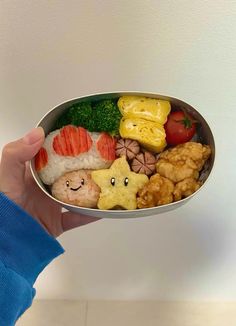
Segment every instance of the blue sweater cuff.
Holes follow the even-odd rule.
[[[0,259],[4,265],[22,276],[32,285],[42,270],[56,257],[64,252],[64,251],[60,244],[41,227],[39,223],[35,220],[26,212],[12,201],[6,197],[3,193],[0,193]]]

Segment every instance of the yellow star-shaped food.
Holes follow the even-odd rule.
[[[103,210],[111,209],[117,206],[121,207],[128,210],[137,209],[136,196],[137,192],[147,183],[149,179],[146,175],[142,174],[138,174],[131,171],[129,165],[124,156],[115,160],[109,169],[97,170],[92,172],[92,178],[95,182],[101,189],[100,197],[97,204],[99,209],[105,209]]]

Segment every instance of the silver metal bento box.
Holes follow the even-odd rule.
[[[173,210],[183,205],[199,192],[205,185],[213,168],[215,157],[215,144],[213,135],[208,124],[198,111],[188,104],[178,99],[171,97],[157,94],[142,92],[114,92],[112,93],[102,93],[90,95],[72,99],[62,103],[56,106],[47,113],[39,122],[36,126],[41,126],[44,130],[46,135],[50,133],[55,125],[55,122],[72,104],[87,101],[96,101],[106,99],[113,99],[129,95],[142,96],[170,101],[172,108],[176,109],[181,108],[191,115],[194,119],[198,121],[197,128],[197,137],[199,141],[210,146],[211,150],[211,155],[208,163],[207,170],[204,171],[204,183],[198,190],[188,197],[172,203],[156,207],[131,210],[105,210],[75,206],[65,203],[54,198],[50,193],[47,187],[43,183],[36,172],[34,158],[30,164],[32,174],[36,182],[42,191],[53,200],[57,202],[66,209],[74,212],[101,218],[131,218],[155,215]]]

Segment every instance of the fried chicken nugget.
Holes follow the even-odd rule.
[[[161,153],[158,160],[156,164],[156,170],[160,175],[165,177],[171,180],[175,183],[183,180],[187,178],[192,178],[197,180],[200,172],[211,153],[210,145],[202,145],[201,143],[193,142],[186,142],[188,143],[181,144],[167,150]]]
[[[182,200],[180,199],[185,198],[189,196],[199,189],[201,185],[201,182],[198,181],[193,178],[187,178],[177,183],[173,192],[174,200],[175,201]]]
[[[173,182],[157,173],[155,175],[151,176],[148,183],[138,192],[137,203],[138,208],[148,208],[171,203],[173,200],[174,183]]]

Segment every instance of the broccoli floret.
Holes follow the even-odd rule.
[[[109,100],[102,100],[94,103],[93,105],[94,115],[94,119],[96,127],[96,131],[103,131],[107,132],[113,136],[118,135],[119,133],[119,127],[121,116],[121,114],[118,107],[116,103],[116,101],[108,99]]]
[[[64,113],[58,118],[58,120],[56,122],[54,127],[53,130],[62,128],[64,126],[70,124],[70,120],[68,116],[68,111]]]
[[[93,118],[93,110],[90,102],[80,102],[82,103],[77,103],[70,107],[58,120],[56,124],[57,129],[61,128],[66,125],[70,124],[83,127],[90,131],[94,131],[95,126]]]
[[[95,127],[94,121],[93,118],[93,110],[90,102],[81,102],[83,103],[79,103],[75,104],[69,109],[68,114],[69,119],[73,125],[78,126],[84,127],[86,129],[90,131],[94,131]]]
[[[55,129],[59,129],[66,125],[70,124],[83,127],[91,132],[95,131],[100,132],[107,132],[113,136],[118,135],[119,133],[119,127],[121,116],[119,109],[115,100],[101,100],[93,103],[89,102],[85,102],[77,103],[68,108],[66,112],[57,120],[56,124]]]

